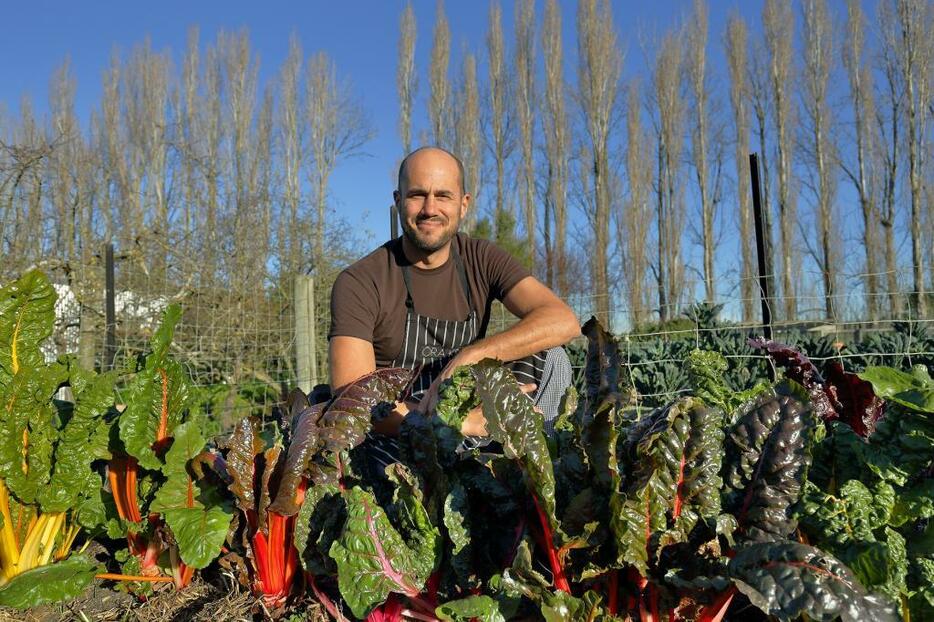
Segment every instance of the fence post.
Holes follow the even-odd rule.
[[[317,374],[315,324],[314,293],[314,279],[306,275],[296,275],[294,279],[294,297],[295,311],[294,322],[295,350],[298,387],[307,394],[311,392],[312,388],[318,383]]]
[[[114,266],[113,243],[106,243],[104,248],[105,260],[105,346],[103,368],[108,371],[113,369],[116,357],[115,310],[115,287]]]
[[[770,281],[772,274],[771,233],[765,230],[762,206],[759,172],[758,157],[757,153],[750,153],[749,159],[756,239],[758,271],[763,330],[765,338],[771,340],[773,337],[770,293]],[[775,370],[770,362],[769,373],[771,380],[775,381]]]
[[[390,218],[391,234],[393,240],[399,236],[399,225],[398,212],[395,207],[395,205],[390,205]]]

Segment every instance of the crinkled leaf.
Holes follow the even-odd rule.
[[[67,601],[81,594],[94,579],[95,574],[102,571],[97,563],[84,555],[73,555],[66,560],[48,565],[38,567],[18,575],[0,589],[0,606],[10,607],[23,610],[43,604]]]
[[[585,593],[582,597],[578,598],[561,591],[546,593],[541,609],[541,614],[546,622],[591,622],[605,619],[602,605],[602,596],[591,590]]]
[[[832,620],[839,616],[845,622],[862,622],[868,620],[881,622],[898,620],[895,612],[885,599],[867,592],[842,562],[812,547],[791,541],[757,543],[741,548],[730,562],[729,571],[739,589],[759,609],[782,620],[792,620],[803,614],[815,620]]]
[[[684,399],[650,415],[648,423],[635,429],[626,443],[634,453],[627,458],[632,470],[626,481],[625,500],[612,522],[618,537],[622,561],[633,565],[645,576],[651,561],[651,551],[658,537],[662,546],[685,541],[700,519],[714,519],[720,514],[719,493],[721,481],[719,475],[722,451],[721,410],[706,408],[696,399]]]
[[[872,384],[875,394],[884,399],[893,401],[913,410],[930,413],[934,413],[934,383],[923,366],[917,366],[912,369],[912,373],[906,373],[890,367],[867,367],[858,377]]]
[[[534,410],[533,403],[520,389],[517,381],[510,371],[497,361],[487,359],[471,367],[476,381],[476,393],[481,402],[487,430],[491,438],[501,444],[506,457],[521,462],[538,501],[549,520],[554,531],[558,528],[555,512],[555,486],[553,468],[544,434],[542,415]]]
[[[900,526],[911,521],[934,518],[934,477],[930,477],[917,483],[899,495],[892,512],[891,524],[895,526]]]
[[[354,487],[343,492],[347,506],[347,520],[340,538],[333,543],[329,554],[337,564],[338,584],[341,594],[355,616],[363,619],[372,608],[385,601],[392,591],[414,597],[420,592],[434,564],[432,560],[419,559],[415,553],[407,547],[399,533],[395,530],[372,494],[362,488]]]
[[[448,558],[456,576],[458,584],[465,587],[475,587],[477,583],[473,570],[470,530],[470,508],[468,503],[466,491],[459,481],[453,484],[444,502],[443,520],[447,533],[446,543],[449,547]]]
[[[416,569],[419,574],[430,575],[437,566],[440,556],[442,540],[440,532],[431,522],[424,505],[423,497],[416,478],[409,468],[399,462],[386,467],[385,471],[388,478],[395,486],[390,504],[386,509],[387,515],[417,559],[426,565]]]
[[[33,369],[44,367],[45,359],[40,349],[42,343],[52,334],[55,318],[54,307],[57,296],[46,276],[38,270],[32,270],[23,275],[20,279],[0,289],[0,389],[8,384],[20,368]]]
[[[860,437],[866,438],[874,432],[877,422],[883,417],[885,410],[885,402],[875,394],[872,384],[862,379],[856,374],[844,371],[843,367],[839,362],[833,361],[826,366],[827,392],[830,396],[840,420],[851,427]]]
[[[908,559],[905,540],[902,535],[887,526],[884,531],[884,537],[879,541],[872,540],[856,541],[841,550],[837,555],[848,566],[863,585],[872,590],[884,594],[896,603],[907,590]]]
[[[783,383],[761,396],[741,413],[727,437],[724,480],[727,490],[723,500],[725,509],[737,517],[741,533],[752,539],[767,540],[785,537],[793,531],[796,525],[792,509],[797,500],[811,460],[808,448],[808,437],[814,426],[812,411],[796,394],[792,386]]]
[[[39,491],[39,504],[45,512],[63,512],[74,507],[86,499],[92,501],[100,499],[101,479],[91,468],[91,463],[99,456],[88,450],[98,435],[106,412],[114,403],[113,387],[115,379],[114,373],[99,375],[72,367],[70,373],[70,382],[75,401],[70,417],[61,432],[61,439],[56,447],[50,483]],[[88,524],[88,513],[81,517],[82,524]]]
[[[255,478],[256,458],[264,451],[264,442],[259,433],[259,422],[251,418],[243,418],[236,425],[227,443],[226,465],[231,481],[229,488],[242,512],[256,511],[255,484]]]
[[[934,557],[922,557],[912,560],[912,573],[914,577],[915,590],[909,601],[911,610],[912,620],[922,620],[933,619],[934,613]]]
[[[350,384],[327,405],[317,424],[321,451],[335,460],[337,455],[362,443],[371,427],[371,421],[374,415],[378,417],[381,411],[389,412],[409,384],[413,372],[402,368],[383,368],[375,371]],[[315,483],[336,483],[339,475],[326,459],[326,465],[315,463],[309,465],[309,474]]]
[[[588,338],[588,347],[584,374],[585,384],[584,396],[586,401],[592,408],[606,400],[610,395],[621,393],[621,359],[617,340],[601,326],[595,317],[591,317],[582,328],[582,333]]]
[[[166,461],[162,471],[167,480],[156,494],[149,510],[162,513],[178,544],[180,556],[186,564],[195,568],[204,568],[219,554],[232,519],[232,513],[225,507],[217,505],[205,507],[200,486],[189,473],[188,465],[203,449],[206,442],[194,422],[186,422],[176,427],[174,440],[166,455]]]
[[[768,389],[768,384],[760,383],[745,391],[733,391],[728,385],[726,381],[728,366],[727,361],[721,353],[715,351],[694,349],[689,353],[687,360],[688,374],[693,391],[693,395],[699,398],[709,406],[718,408],[728,415],[763,392]]]
[[[435,613],[439,620],[450,622],[470,622],[475,619],[484,622],[505,622],[506,619],[500,610],[499,603],[489,596],[483,595],[475,595],[461,599],[447,602],[437,607]]]
[[[337,486],[320,485],[308,488],[302,506],[296,518],[293,540],[304,568],[313,575],[329,575],[336,574],[336,566],[328,554],[333,542],[339,538],[347,516],[345,502]]]
[[[284,462],[281,476],[274,500],[268,510],[286,516],[294,515],[299,510],[298,491],[309,462],[314,456],[319,447],[319,443],[317,422],[325,407],[324,403],[305,408],[298,416],[292,432]]]

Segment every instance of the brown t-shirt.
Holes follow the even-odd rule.
[[[444,320],[465,320],[470,312],[452,256],[437,269],[426,270],[410,265],[401,248],[401,238],[388,242],[341,272],[332,288],[330,338],[336,336],[352,336],[373,342],[377,367],[389,366],[401,350],[405,332],[406,308],[406,291],[401,269],[402,265],[409,265],[414,311],[418,314]],[[512,287],[531,273],[506,251],[486,240],[472,238],[461,232],[453,239],[464,265],[474,307],[480,318],[480,336],[485,335],[493,299],[502,300]]]

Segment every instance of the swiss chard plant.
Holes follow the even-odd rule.
[[[108,524],[109,536],[126,536],[129,554],[124,565],[124,573],[111,578],[151,582],[169,580],[180,588],[188,586],[196,569],[205,567],[220,554],[233,516],[229,501],[224,498],[214,456],[207,448],[200,421],[192,410],[188,382],[184,367],[169,354],[173,333],[182,311],[176,304],[165,311],[162,324],[152,337],[149,352],[140,358],[120,396],[124,407],[117,421],[108,469],[109,486],[115,512]]]
[[[291,420],[265,432],[255,419],[241,419],[227,445],[226,461],[231,490],[241,511],[241,540],[248,557],[248,580],[256,594],[261,595],[269,609],[284,605],[289,595],[301,590],[305,576],[322,601],[327,603],[327,577],[320,586],[315,580],[315,573],[336,576],[354,612],[368,611],[385,600],[391,591],[371,593],[384,587],[377,572],[364,576],[366,546],[372,529],[383,528],[381,509],[368,491],[356,485],[348,452],[364,440],[374,410],[392,404],[408,384],[411,374],[403,369],[379,370],[349,385],[339,394],[313,405],[301,391],[295,390],[289,399]],[[308,543],[324,522],[329,533],[343,519],[347,533],[329,539],[323,557],[317,553],[323,541]],[[375,544],[384,553],[393,543],[380,541]],[[383,582],[401,579],[393,574]]]
[[[71,358],[48,363],[41,348],[53,330],[56,293],[44,275],[34,270],[0,291],[0,587],[0,605],[24,608],[44,602],[67,599],[81,592],[93,579],[99,564],[73,549],[82,530],[97,528],[104,520],[102,481],[93,464],[109,457],[107,414],[113,404],[114,376],[81,370]]]

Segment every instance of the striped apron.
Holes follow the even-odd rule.
[[[452,243],[451,251],[459,281],[467,301],[469,311],[465,320],[445,320],[417,314],[412,294],[410,271],[408,266],[401,266],[406,292],[406,320],[403,346],[390,366],[421,370],[412,387],[412,398],[420,401],[436,378],[455,355],[464,347],[483,337],[479,334],[480,318],[474,306],[464,266],[456,246]],[[370,432],[367,437],[368,456],[379,475],[386,466],[399,460],[398,442],[394,438]],[[543,374],[545,357],[543,351],[508,364],[520,384],[534,383],[539,384]]]

